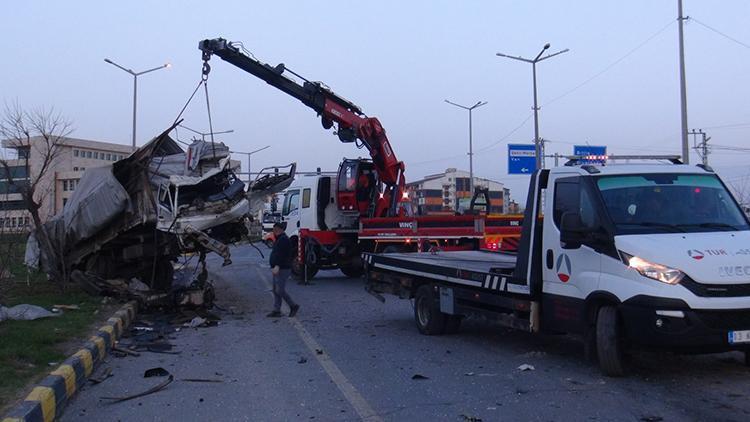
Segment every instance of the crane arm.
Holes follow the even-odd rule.
[[[214,55],[261,79],[285,93],[297,99],[321,116],[323,127],[329,130],[336,122],[338,138],[343,142],[352,142],[359,140],[368,149],[379,175],[381,181],[391,188],[393,196],[400,196],[404,190],[405,180],[403,174],[405,165],[395,157],[384,129],[377,118],[365,116],[360,107],[335,93],[322,83],[309,81],[287,69],[283,63],[276,66],[263,63],[247,54],[232,43],[222,38],[200,40],[199,49],[203,52],[204,74],[211,70],[207,61]],[[286,71],[304,80],[302,84],[286,76]]]

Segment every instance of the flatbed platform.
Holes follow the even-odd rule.
[[[419,253],[364,254],[364,260],[372,270],[385,270],[389,272],[428,278],[497,291],[505,291],[516,265],[516,254],[479,251],[450,251],[434,253],[425,252]]]

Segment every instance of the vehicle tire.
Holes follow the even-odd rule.
[[[615,306],[603,306],[598,310],[596,325],[596,345],[599,364],[601,370],[606,376],[617,377],[624,375],[622,336],[617,309]]]
[[[348,265],[339,268],[344,275],[351,278],[361,278],[364,273],[364,267],[361,265]]]
[[[455,334],[459,332],[461,323],[464,317],[460,315],[452,315],[444,314],[446,320],[445,327],[445,331],[444,329],[445,334]]]
[[[416,324],[420,333],[426,335],[438,335],[444,333],[446,325],[446,315],[441,312],[435,300],[433,288],[427,284],[419,287],[415,295],[414,312]]]
[[[305,276],[304,271],[307,270],[307,281],[311,281],[320,269],[316,266],[309,264],[306,266],[295,259],[291,269],[293,276],[297,279],[301,281],[305,281]]]

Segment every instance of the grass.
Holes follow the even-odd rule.
[[[63,362],[70,350],[71,340],[87,337],[94,322],[102,318],[97,314],[102,305],[100,298],[90,296],[73,286],[67,287],[63,293],[58,285],[48,282],[43,274],[32,274],[27,285],[27,272],[20,262],[22,258],[18,257],[7,265],[13,279],[3,281],[5,287],[0,295],[0,303],[8,307],[18,304],[31,304],[41,306],[49,310],[55,305],[78,305],[80,309],[63,311],[63,315],[31,321],[0,321],[0,415],[4,414],[4,409],[15,401],[29,383],[36,381],[55,368],[49,364]]]

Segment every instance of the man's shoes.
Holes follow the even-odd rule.
[[[266,315],[266,317],[273,318],[277,318],[282,316],[281,312],[279,311],[272,311]]]
[[[289,317],[294,317],[297,313],[300,307],[300,305],[296,304],[290,307]]]

